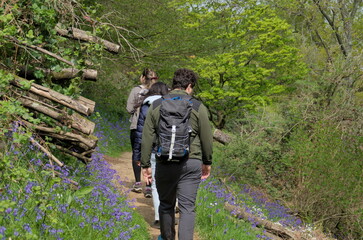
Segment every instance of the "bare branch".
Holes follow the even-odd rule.
[[[64,164],[61,162],[49,151],[39,143],[36,141],[31,137],[30,140],[34,146],[35,145],[37,147],[43,152],[52,160],[57,163],[61,168]]]
[[[19,41],[19,40],[15,38],[10,36],[6,36],[9,40],[18,45],[33,49],[48,55],[57,59],[60,61],[61,61],[72,66],[75,66],[74,63],[71,62],[49,51],[45,49],[34,45]]]

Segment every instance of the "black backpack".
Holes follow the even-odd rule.
[[[158,146],[156,156],[163,161],[176,162],[187,159],[189,155],[190,147],[190,138],[192,129],[189,123],[190,115],[193,107],[196,111],[201,103],[188,95],[178,94],[169,94],[162,97],[160,102],[160,116],[159,125],[157,129],[158,139]]]

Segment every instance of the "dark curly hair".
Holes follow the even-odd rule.
[[[173,79],[172,88],[175,89],[179,88],[185,90],[188,86],[190,83],[193,88],[196,85],[197,79],[198,78],[196,73],[189,69],[183,68],[182,68],[175,71]]]

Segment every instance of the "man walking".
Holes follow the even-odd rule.
[[[209,122],[207,109],[201,102],[189,97],[192,93],[197,80],[197,76],[192,70],[186,69],[179,69],[174,73],[172,90],[169,94],[172,99],[188,99],[192,108],[190,112],[189,123],[191,129],[189,132],[189,145],[186,151],[186,157],[171,157],[172,154],[166,157],[157,154],[157,160],[155,174],[155,179],[160,201],[159,211],[160,219],[160,227],[161,235],[158,239],[167,240],[175,240],[175,205],[177,197],[180,213],[178,236],[178,240],[192,240],[193,236],[195,221],[195,203],[198,189],[201,179],[205,179],[210,175],[212,160],[212,136],[211,127]],[[150,155],[151,155],[153,142],[157,139],[157,144],[160,144],[159,128],[160,120],[160,109],[165,98],[151,104],[144,125],[142,140],[141,166],[143,175],[148,184],[151,180]],[[175,136],[171,145],[170,149],[174,149]]]

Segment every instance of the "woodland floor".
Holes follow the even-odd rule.
[[[158,235],[160,234],[160,230],[153,227],[154,219],[154,210],[152,200],[152,198],[145,198],[143,193],[135,193],[130,191],[128,195],[128,200],[133,200],[138,212],[143,216],[145,220],[149,225],[149,232],[153,240],[157,239]],[[131,188],[134,182],[134,178],[131,161],[131,152],[124,152],[120,157],[116,158],[105,156],[104,157],[107,162],[111,164],[112,168],[116,170],[121,179],[126,185],[126,187]],[[196,233],[194,233],[194,240],[200,240]],[[178,226],[176,226],[176,237],[178,234]]]

